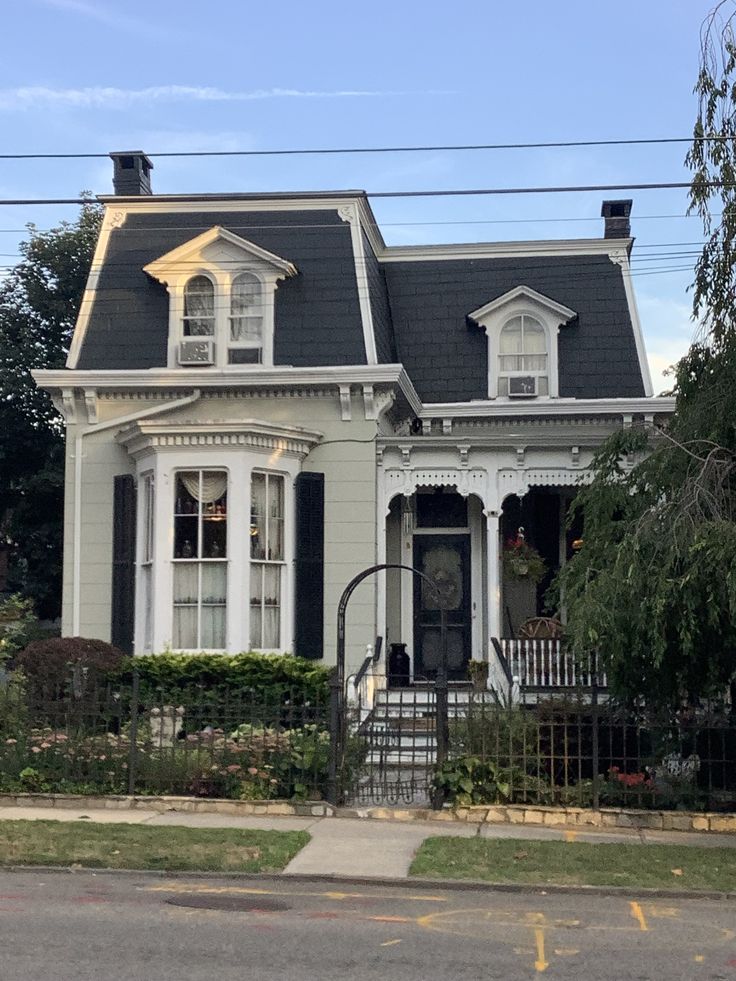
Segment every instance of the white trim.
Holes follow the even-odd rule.
[[[515,402],[503,402],[496,400],[478,400],[467,402],[445,403],[431,403],[423,406],[420,412],[420,419],[448,418],[536,416],[540,417],[557,416],[578,416],[601,415],[621,416],[629,414],[670,414],[674,412],[676,400],[672,397],[645,397],[639,398],[577,399],[558,398],[553,401]]]
[[[339,385],[362,384],[394,384],[399,388],[412,411],[417,415],[422,409],[422,403],[402,364],[378,364],[374,365],[307,367],[259,367],[231,366],[227,368],[119,370],[88,370],[42,369],[31,372],[34,379],[43,390],[52,391],[79,388],[110,390],[154,391],[158,389],[197,388],[206,389],[245,389],[275,386],[324,386],[339,393]]]
[[[630,248],[633,238],[622,239],[572,239],[528,241],[431,245],[389,246],[379,257],[382,262],[426,261],[489,258],[504,258],[561,255],[577,256],[584,255],[606,255]]]
[[[633,288],[631,271],[628,251],[621,258],[612,260],[621,266],[624,287],[628,305],[645,395],[651,398],[654,394],[653,386],[638,309],[635,292]]]
[[[78,363],[84,339],[87,329],[101,270],[106,259],[111,230],[120,227],[117,211],[106,209],[103,218],[98,239],[92,260],[75,327],[66,361],[66,368],[75,369]]]
[[[370,298],[370,293],[362,235],[362,227],[356,202],[351,202],[338,209],[338,216],[350,226],[355,271],[362,325],[366,360],[369,365],[376,364],[378,360],[377,356],[375,335]]]
[[[468,315],[472,319],[481,325],[485,326],[484,319],[490,315],[520,299],[537,304],[554,313],[559,315],[564,321],[568,321],[577,316],[576,312],[529,287],[525,285],[520,285],[501,295]]]
[[[165,281],[168,274],[172,271],[178,274],[180,264],[193,255],[197,256],[207,247],[221,240],[227,242],[251,256],[277,268],[288,276],[297,276],[297,270],[294,264],[224,228],[216,225],[149,263],[142,270],[159,281]],[[197,273],[186,274],[188,279]]]

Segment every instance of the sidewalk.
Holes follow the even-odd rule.
[[[341,817],[236,816],[202,813],[185,813],[172,810],[165,813],[137,809],[131,810],[18,807],[0,807],[0,820],[37,820],[78,821],[200,828],[235,828],[265,830],[307,830],[312,840],[287,866],[284,875],[328,875],[363,878],[404,879],[417,849],[425,838],[439,836],[501,838],[599,843],[660,844],[695,845],[709,847],[736,847],[736,835],[640,830],[599,831],[592,829],[494,824],[376,820]]]

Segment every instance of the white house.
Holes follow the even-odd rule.
[[[63,633],[103,638],[135,652],[260,649],[334,661],[336,607],[351,576],[378,561],[407,564],[444,579],[450,588],[448,654],[451,679],[465,678],[467,660],[493,658],[493,642],[516,636],[525,620],[542,612],[542,594],[555,569],[569,557],[574,532],[565,532],[565,512],[596,447],[619,427],[655,422],[672,412],[673,400],[653,397],[631,280],[630,200],[603,202],[604,235],[594,239],[388,247],[363,192],[271,194],[153,195],[149,161],[142,152],[113,153],[115,194],[106,198],[103,226],[66,369],[35,373],[63,413],[67,428]],[[406,644],[414,678],[432,678],[438,659],[438,612],[429,591],[407,573],[389,571],[365,581],[351,601],[347,638],[349,666],[359,666],[368,643]],[[548,575],[538,586],[504,577],[503,548],[520,530],[545,561]]]

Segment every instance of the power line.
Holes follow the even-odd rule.
[[[496,151],[501,150],[567,148],[705,143],[727,141],[730,137],[714,135],[698,137],[636,138],[626,139],[558,141],[519,143],[436,145],[415,145],[363,147],[261,149],[241,150],[164,151],[146,153],[147,157],[158,158],[240,157],[349,154],[369,154],[437,152]],[[77,152],[73,153],[12,153],[0,154],[1,160],[108,159],[109,152]]]
[[[534,187],[500,188],[446,189],[360,192],[373,199],[515,195],[561,193],[604,192],[614,191],[687,189],[691,187],[691,182],[653,182],[649,183],[631,183]],[[84,205],[95,203],[88,198],[0,199],[0,206]],[[151,195],[153,200],[167,200],[173,204],[183,201],[209,200],[220,198],[218,194],[208,194],[206,198],[199,195],[177,195]],[[702,183],[701,187],[736,187],[734,182],[711,181]],[[225,207],[229,201],[249,200],[251,196],[241,197],[224,194],[220,197]],[[296,199],[307,192],[296,192],[279,193],[279,200],[292,197]],[[253,199],[269,199],[269,192],[252,195]],[[345,191],[336,192],[324,191],[325,196],[337,193],[345,195]],[[313,198],[314,192],[308,192]]]

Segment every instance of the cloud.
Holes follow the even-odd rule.
[[[242,91],[229,91],[213,87],[203,87],[180,85],[151,86],[143,89],[124,89],[115,87],[57,88],[34,86],[0,89],[0,110],[15,111],[50,106],[89,109],[126,109],[135,104],[157,102],[243,102],[276,99],[319,99],[372,98],[437,94],[441,93],[342,89],[334,90],[307,90],[284,88],[258,89]]]
[[[151,36],[162,36],[164,32],[156,28],[149,22],[118,13],[98,4],[87,3],[82,0],[38,0],[43,6],[79,15],[96,21],[106,26]],[[170,37],[171,31],[166,32]]]

